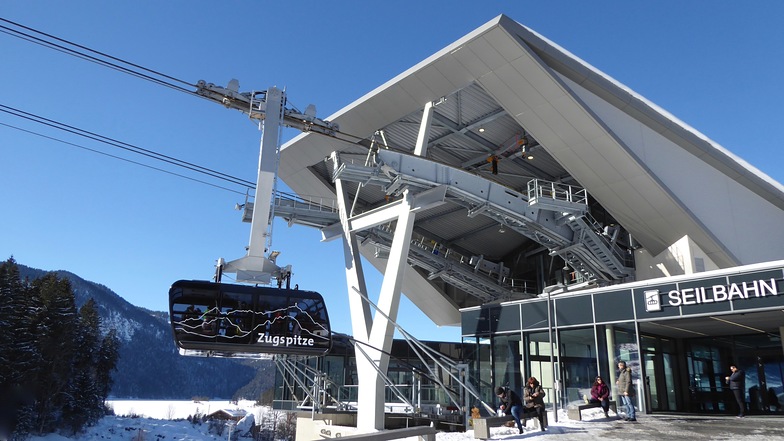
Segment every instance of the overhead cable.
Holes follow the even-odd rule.
[[[255,183],[220,172],[147,149],[140,147],[92,132],[14,108],[6,105],[0,104],[0,111],[15,116],[70,133],[144,156],[216,178],[235,184],[250,188],[255,188]]]
[[[243,195],[246,193],[201,180],[160,168],[125,158],[81,145],[43,134],[12,125],[0,122],[0,126],[4,126],[16,130],[47,139],[65,144],[91,152],[136,165],[182,178],[231,192]]]
[[[193,91],[196,85],[122,59],[52,35],[0,17],[0,22],[6,23],[14,27],[0,24],[0,32],[62,52],[107,67],[168,87],[193,95],[197,95]],[[187,88],[174,84],[174,82],[189,86]]]

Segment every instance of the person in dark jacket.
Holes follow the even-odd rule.
[[[609,388],[602,378],[598,376],[593,384],[591,388],[591,398],[588,402],[595,403],[600,403],[606,417],[608,418],[610,389]]]
[[[637,421],[636,416],[634,402],[635,390],[632,377],[632,371],[630,367],[628,367],[624,361],[618,361],[618,367],[619,371],[617,377],[616,383],[619,396],[626,409],[626,421]]]
[[[496,394],[501,402],[499,409],[507,414],[511,414],[512,415],[521,435],[523,432],[523,425],[520,420],[523,409],[522,402],[519,396],[511,389],[504,387],[498,387],[496,390]]]
[[[532,376],[528,380],[527,384],[524,388],[524,400],[527,409],[536,411],[540,425],[541,431],[545,431],[544,415],[545,409],[545,404],[543,399],[545,395],[545,392],[536,378]]]
[[[734,396],[738,406],[739,410],[738,418],[743,418],[745,415],[745,372],[734,365],[730,365],[731,375],[724,378]]]

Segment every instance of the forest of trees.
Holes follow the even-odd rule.
[[[32,434],[40,435],[64,430],[76,433],[86,426],[95,423],[105,415],[104,402],[112,386],[112,374],[118,362],[119,340],[113,330],[103,335],[100,329],[101,321],[94,301],[89,300],[78,309],[70,282],[51,273],[34,280],[21,280],[17,264],[12,258],[0,264],[0,373],[0,439],[21,440]]]

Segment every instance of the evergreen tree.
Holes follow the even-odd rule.
[[[12,258],[0,265],[0,365],[6,367],[0,371],[0,384],[4,385],[13,384],[23,384],[29,382],[29,374],[37,362],[35,342],[36,338],[31,318],[34,314],[35,308],[35,298],[29,287],[24,283],[20,281],[18,267]]]
[[[29,286],[20,280],[18,265],[11,257],[7,262],[0,263],[0,367],[0,397],[4,397],[0,402],[0,439],[9,438],[11,433],[26,434],[31,430],[30,412],[33,402],[36,373],[40,358],[37,348],[35,331],[31,319],[36,309],[36,298]]]
[[[112,373],[116,368],[119,358],[120,340],[115,329],[111,329],[103,338],[101,342],[96,363],[96,384],[103,402],[107,398],[111,390],[113,383]]]
[[[72,286],[66,278],[61,279],[53,272],[31,282],[21,282],[17,263],[12,258],[0,264],[0,367],[0,433],[0,439],[24,439],[29,432],[48,433],[61,428],[66,428],[75,433],[96,422],[105,414],[104,402],[112,385],[111,373],[117,366],[120,342],[114,330],[102,337],[100,317],[94,300],[89,300],[77,311]]]
[[[36,399],[36,430],[40,433],[47,433],[56,429],[62,415],[64,405],[72,399],[69,385],[73,376],[73,366],[76,336],[78,332],[79,325],[73,292],[69,281],[65,279],[59,279],[54,272],[32,282],[33,289],[38,291],[42,302],[42,307],[35,320],[38,333],[38,344],[42,358],[38,375]]]
[[[98,392],[95,382],[96,378],[100,331],[100,320],[94,299],[89,299],[80,309],[74,341],[72,358],[73,362],[73,374],[70,379],[65,396],[62,418],[63,422],[73,433],[77,433],[86,425],[95,423],[101,416],[103,399]]]

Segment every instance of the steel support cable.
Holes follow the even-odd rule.
[[[0,32],[52,49],[134,76],[183,92],[189,95],[212,101],[207,97],[200,95],[192,90],[198,87],[194,84],[163,73],[90,48],[23,25],[0,17],[0,21],[57,41],[132,67],[133,69],[114,63],[44,39],[36,36],[4,25],[0,25]],[[367,138],[343,132],[339,132],[333,136],[322,134],[328,136],[358,145]],[[190,88],[185,88],[155,77],[156,76],[188,86]],[[388,149],[390,148],[385,139],[381,146]],[[133,70],[134,68],[152,75]],[[343,136],[354,139],[342,138]],[[317,131],[312,133],[321,134]]]
[[[195,95],[191,90],[144,73],[83,52],[36,36],[4,25],[0,25],[0,32],[68,54],[107,67],[178,90]],[[162,73],[90,48],[37,30],[6,19],[0,18],[1,21],[48,38],[123,64],[142,71],[195,88],[195,85]]]
[[[303,391],[306,396],[304,397],[302,402],[300,406],[305,406],[305,398],[310,398],[315,407],[316,399],[310,392],[310,388],[299,379],[298,375],[296,375],[298,371],[305,376],[303,372],[296,365],[292,366],[291,363],[285,362],[280,363],[284,366],[281,368],[287,371],[290,375],[293,380],[298,384]],[[292,389],[290,387],[290,392],[295,399],[297,399]],[[279,366],[278,363],[276,358],[276,366]]]
[[[438,380],[430,376],[426,370],[419,367],[395,356],[391,353],[382,349],[373,346],[367,343],[355,339],[350,335],[334,332],[332,334],[346,337],[349,341],[355,345],[362,345],[389,356],[396,361],[402,366],[409,368],[416,373],[426,378],[435,382]],[[446,389],[452,392],[458,392],[452,388],[446,387]]]
[[[393,320],[386,314],[373,302],[364,294],[360,292],[357,288],[351,287],[360,297],[376,310],[376,312],[383,316],[405,337],[410,346],[414,342],[429,351],[433,349],[428,348],[404,330],[397,322]],[[454,380],[483,405],[491,414],[495,415],[495,410],[481,399],[477,392],[471,387],[462,382],[457,376],[453,375],[449,369],[445,369],[432,355],[434,362],[438,363],[441,368]]]
[[[255,189],[255,183],[204,167],[182,160],[150,150],[146,149],[89,131],[53,120],[8,106],[0,104],[0,111],[44,125],[90,139],[154,159],[230,182],[239,185]]]
[[[275,358],[273,360],[275,364],[277,371],[280,373],[282,380],[287,388],[292,397],[297,400],[295,391],[295,387],[288,379],[285,373],[291,373],[288,366],[286,361]],[[303,390],[307,388],[303,388]]]
[[[361,345],[356,347],[365,358],[373,367],[378,374],[383,377],[384,382],[390,387],[395,394],[401,401],[412,409],[416,408],[402,393],[398,388],[387,375],[383,372],[381,370],[375,362]]]
[[[86,60],[134,76],[204,99],[211,100],[193,91],[197,86],[191,83],[122,59],[58,37],[48,34],[6,19],[0,18],[0,21],[5,22],[32,32],[101,56],[166,79],[171,80],[190,87],[184,88],[147,74],[133,70],[129,68],[67,47],[0,24],[0,32]],[[354,139],[342,139],[345,141],[357,144],[367,138],[342,132],[337,133]],[[333,137],[341,139],[338,135]],[[383,144],[384,147],[389,148],[389,146]]]
[[[200,98],[213,102],[210,98],[198,94],[190,89],[196,89],[196,85],[122,59],[89,48],[25,26],[0,17],[0,21],[5,22],[56,40],[119,62],[140,70],[187,85],[190,88],[185,88],[155,77],[81,52],[34,36],[5,26],[0,25],[0,32],[52,49],[134,76]],[[358,145],[367,138],[343,132],[339,132],[333,136],[317,132],[309,132],[338,139]],[[385,142],[382,146],[388,149],[389,147]]]
[[[339,335],[343,335],[356,345],[356,344],[369,347],[377,351],[385,354],[395,359],[402,364],[407,366],[420,375],[436,383],[449,393],[450,398],[457,407],[461,406],[450,396],[459,392],[453,388],[447,386],[440,381],[438,376],[422,358],[417,350],[412,345],[412,341],[407,339],[407,342],[411,348],[417,355],[420,360],[427,369],[427,372],[411,363],[405,362],[387,352],[363,342],[357,340],[352,337],[345,334],[333,333]],[[449,376],[457,381],[460,385],[469,390],[469,393],[475,397],[490,413],[494,415],[495,411],[479,397],[477,392],[469,385],[463,383],[456,376],[452,374],[450,370],[439,364],[439,365]],[[410,338],[426,349],[434,353],[443,359],[443,355],[438,353],[424,345],[413,337]],[[438,363],[433,354],[427,354],[433,358],[434,362]],[[408,334],[403,331],[404,337]]]
[[[278,362],[286,364],[295,366],[298,372],[305,378],[310,379],[308,374],[316,376],[323,376],[324,374],[318,370],[312,367],[305,363],[303,363],[302,358],[293,358],[287,357],[285,358],[275,358],[276,363]],[[338,402],[336,398],[331,395],[328,391],[322,389],[322,390],[326,396],[336,403]],[[334,381],[325,376],[328,382],[335,385]],[[296,367],[302,364],[305,368]],[[311,358],[309,356],[303,359],[306,360]]]
[[[306,395],[302,401],[301,406],[305,406],[306,401],[305,398],[310,398],[314,409],[317,407],[318,397],[314,395],[317,392],[322,392],[335,403],[340,402],[327,391],[320,387],[318,391],[314,389],[312,393],[310,388],[300,377],[309,381],[311,380],[310,373],[315,377],[320,376],[324,374],[303,362],[303,358],[275,357],[274,360],[277,366],[282,365],[295,381],[302,389]],[[289,386],[289,391],[296,400],[297,398],[292,387],[283,375],[283,379]],[[313,386],[318,386],[318,382],[313,379]],[[309,356],[304,359],[309,359]]]
[[[410,347],[420,360],[427,368],[430,373],[437,383],[445,390],[451,390],[446,387],[441,380],[437,374],[424,359],[417,348],[406,337],[407,343],[408,341]],[[460,409],[460,403],[454,398],[452,394],[448,394],[449,398],[456,407]],[[451,369],[444,369],[444,367],[438,363],[437,359],[431,355],[433,361],[441,367],[445,372],[449,372],[450,377],[451,375]]]
[[[69,54],[78,58],[81,58],[112,69],[134,76],[150,81],[157,84],[190,94],[196,94],[187,89],[167,82],[142,73],[136,72],[127,68],[92,57],[88,55],[78,53],[66,48],[59,47],[51,43],[35,41],[35,37],[21,37],[4,30],[2,30],[3,26],[0,26],[0,33],[4,33],[15,36],[19,38]]]
[[[206,185],[223,190],[243,195],[247,194],[246,193],[201,180],[160,168],[104,152],[74,143],[53,137],[45,135],[28,130],[8,124],[0,122],[0,126],[3,126],[23,132],[50,140],[62,143],[94,153],[123,161],[157,171]]]
[[[425,367],[427,371],[419,367],[407,362],[405,362],[394,356],[390,353],[381,349],[375,347],[367,343],[359,341],[350,336],[343,334],[337,334],[346,336],[352,342],[356,345],[365,346],[387,355],[404,365],[410,368],[416,373],[436,383],[446,391],[453,394],[459,391],[445,385],[439,380],[438,376],[422,358],[417,350],[412,346],[410,341],[407,341],[412,350],[416,353],[419,359]],[[449,369],[444,369],[444,367],[440,366],[445,372],[449,372]],[[450,377],[456,378],[449,373]],[[374,368],[378,371],[378,367]],[[441,354],[435,353],[440,356]],[[435,358],[432,354],[431,357]]]

